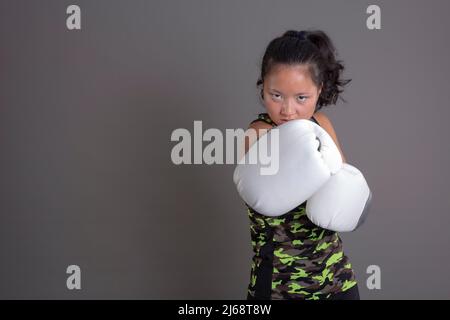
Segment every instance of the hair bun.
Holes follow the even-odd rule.
[[[300,31],[290,30],[286,32],[285,32],[283,36],[292,37],[299,38],[297,39],[303,40],[307,40],[306,37],[306,31]]]
[[[297,37],[303,40],[306,40],[306,33],[305,31],[301,31],[297,33]]]

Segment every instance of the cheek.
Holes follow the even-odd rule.
[[[305,103],[298,105],[298,107],[297,109],[304,113],[309,113],[309,112],[314,110],[316,105],[316,100],[311,100],[311,99]]]
[[[270,100],[266,100],[265,105],[267,109],[275,113],[275,112],[279,112],[281,109],[281,105],[277,103]]]
[[[302,104],[296,105],[295,110],[296,113],[298,118],[301,119],[308,119],[314,114],[315,108],[315,104],[309,103],[311,104]]]
[[[295,106],[295,110],[297,114],[298,115],[302,117],[303,117],[308,114],[310,110],[310,106],[305,104],[299,104]]]

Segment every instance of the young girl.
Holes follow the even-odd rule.
[[[279,217],[264,216],[247,206],[250,220],[251,240],[254,253],[251,269],[247,299],[359,299],[358,287],[350,261],[343,251],[342,241],[337,232],[324,229],[313,224],[305,213],[306,201],[296,208]],[[257,129],[269,129],[293,119],[310,119],[326,130],[336,143],[344,161],[346,161],[330,120],[319,110],[324,106],[335,104],[341,92],[340,88],[351,81],[339,79],[344,67],[335,57],[335,49],[328,36],[321,30],[299,32],[291,30],[276,38],[269,43],[262,60],[261,76],[256,85],[261,88],[261,98],[268,113],[260,113],[248,128]],[[246,152],[252,142],[246,140]]]

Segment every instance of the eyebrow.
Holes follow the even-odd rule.
[[[273,88],[269,88],[270,91],[274,91],[280,93],[281,93],[281,92]],[[310,93],[304,92],[299,92],[301,93],[297,93],[297,95],[301,95],[308,94]]]

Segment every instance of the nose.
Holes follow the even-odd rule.
[[[288,101],[290,100],[285,100],[287,101],[283,103],[281,111],[281,115],[286,116],[284,117],[289,117],[293,115],[294,115],[295,111],[296,110],[292,107],[290,102]]]

